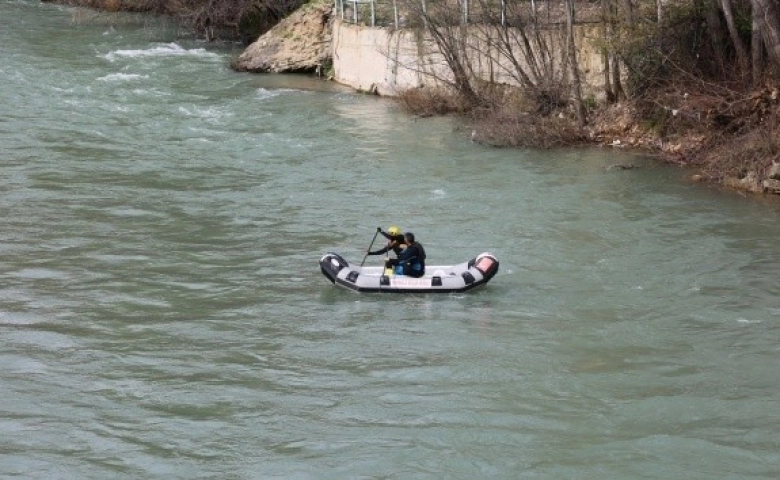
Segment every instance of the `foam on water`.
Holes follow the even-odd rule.
[[[186,116],[198,118],[206,120],[218,120],[223,118],[232,116],[232,114],[224,109],[213,107],[193,107],[179,106],[178,111]]]
[[[272,98],[284,95],[294,94],[304,94],[311,93],[301,90],[285,88],[274,89],[264,88],[258,88],[257,91],[257,97],[262,100],[266,100]]]
[[[738,318],[737,321],[738,323],[743,324],[759,324],[763,322],[760,320],[752,320],[744,318]]]
[[[214,52],[210,52],[202,48],[190,49],[186,49],[175,43],[168,43],[164,44],[157,44],[149,48],[143,49],[123,49],[112,51],[102,57],[112,62],[122,58],[137,58],[160,57],[182,57],[180,56],[211,58],[219,58],[220,56]]]
[[[116,73],[107,75],[97,78],[98,81],[111,82],[124,82],[138,80],[147,79],[150,77],[147,75],[136,74]]]

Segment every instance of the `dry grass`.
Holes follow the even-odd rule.
[[[483,112],[475,117],[473,130],[471,136],[474,141],[497,147],[531,148],[546,149],[565,146],[580,145],[587,142],[587,135],[584,129],[580,127],[574,119],[563,114],[546,116],[527,114],[516,111],[501,110],[495,111]]]
[[[470,109],[469,105],[459,96],[454,93],[451,90],[444,88],[421,87],[407,90],[399,95],[396,99],[399,105],[406,111],[411,114],[423,117],[438,115],[444,115],[453,113],[462,114],[466,112]]]
[[[471,135],[472,140],[497,147],[549,148],[587,143],[586,131],[564,110],[550,110],[547,105],[541,106],[537,97],[528,95],[519,89],[498,85],[483,84],[479,86],[480,105],[470,105],[449,89],[417,88],[409,90],[397,97],[397,102],[408,112],[421,117],[448,114],[457,114],[471,119],[472,128]]]
[[[729,178],[741,179],[751,175],[761,182],[772,163],[780,160],[780,88],[771,85],[746,93],[737,93],[733,90],[715,89],[697,89],[690,85],[686,89],[677,88],[653,92],[653,103],[643,102],[639,105],[644,130],[652,130],[666,145],[673,143],[679,147],[669,159],[681,163],[698,167],[706,178],[719,182]]]
[[[780,130],[777,126],[763,125],[752,129],[748,132],[715,142],[707,149],[701,152],[697,160],[704,175],[711,180],[720,181],[731,178],[742,179],[753,174],[759,183],[764,180],[773,162],[780,162]]]

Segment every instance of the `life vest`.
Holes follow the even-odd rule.
[[[420,243],[416,242],[406,248],[402,257],[414,253],[414,255],[408,258],[404,258],[396,269],[397,273],[405,275],[418,276],[423,276],[425,269],[425,262],[426,254],[424,249]],[[414,252],[408,252],[409,248],[414,248]]]

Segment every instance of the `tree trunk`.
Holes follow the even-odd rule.
[[[626,12],[626,16],[627,22],[630,27],[633,27],[635,20],[635,11],[634,2],[631,0],[625,0]]]
[[[621,77],[621,63],[619,59],[616,55],[611,55],[611,64],[612,62],[611,70],[613,79],[612,83],[614,92],[617,100],[621,100],[626,98],[626,93],[623,87]]]
[[[777,0],[751,0],[754,18],[758,17],[761,27],[761,35],[768,56],[769,64],[773,69],[775,74],[780,74],[780,8],[777,4]]]
[[[763,23],[759,15],[756,14],[754,9],[752,17],[751,55],[752,69],[751,67],[752,79],[752,86],[757,87],[762,80],[765,64],[765,60],[763,42],[761,32],[763,27]]]
[[[619,101],[626,98],[626,93],[622,85],[621,74],[621,61],[615,50],[616,50],[614,43],[613,44],[613,49],[610,55],[612,82],[613,91],[617,101]],[[620,41],[618,34],[620,21],[618,17],[619,13],[618,5],[615,0],[609,0],[611,4],[611,15],[612,23],[610,27],[612,32],[613,43]],[[634,16],[631,0],[626,0],[628,11],[626,20],[629,24],[629,28],[633,28]]]
[[[738,63],[740,70],[739,74],[743,79],[747,78],[749,65],[747,50],[738,32],[734,18],[731,0],[720,0],[721,7],[733,45],[734,45]]]
[[[617,99],[612,86],[611,70],[610,65],[610,59],[613,54],[615,42],[614,24],[614,20],[611,14],[611,9],[610,0],[601,0],[601,18],[604,29],[604,42],[605,46],[603,47],[602,56],[604,67],[604,90],[607,103],[610,104],[615,103]]]
[[[609,53],[606,50],[602,52],[602,59],[604,66],[604,91],[607,104],[612,104],[616,102],[616,97],[614,92],[612,88],[611,78],[610,57]]]
[[[581,78],[577,58],[578,58],[574,36],[574,17],[575,13],[574,0],[565,0],[565,4],[567,21],[567,34],[569,54],[569,60],[574,86],[575,108],[577,115],[579,124],[583,126],[587,123],[582,95]]]
[[[717,0],[704,0],[703,4],[705,19],[707,23],[707,28],[710,38],[710,42],[714,58],[717,66],[720,71],[725,71],[725,60],[723,55],[724,45],[724,36],[720,21]]]

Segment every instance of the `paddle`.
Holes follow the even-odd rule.
[[[360,267],[362,267],[368,255],[368,251],[370,251],[377,236],[381,230],[381,227],[377,227],[377,229],[373,238],[367,250],[367,252],[362,261],[360,265]]]

